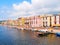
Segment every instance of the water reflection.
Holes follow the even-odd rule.
[[[38,36],[38,34],[39,33],[30,31],[24,30],[19,30],[11,28],[8,28],[4,26],[0,26],[0,45],[59,45],[60,43],[60,37],[57,37],[53,34],[47,35],[49,36],[44,36],[42,37]]]

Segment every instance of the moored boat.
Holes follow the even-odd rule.
[[[60,36],[60,33],[56,33],[56,36]]]
[[[46,36],[50,34],[47,32],[45,33],[41,32],[37,35],[42,36]]]
[[[45,33],[49,31],[46,29],[42,29],[38,31],[41,32],[45,32]]]

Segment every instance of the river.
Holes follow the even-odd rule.
[[[12,28],[10,28],[6,26],[1,26],[0,24],[0,45],[60,45],[60,37],[58,37],[55,35],[49,34],[51,35],[41,37],[37,35],[39,34],[36,32],[24,30],[19,30]]]

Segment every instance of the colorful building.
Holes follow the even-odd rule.
[[[41,27],[41,22],[40,24],[41,21],[40,16],[35,16],[31,17],[31,27],[33,28],[37,27]]]
[[[42,27],[40,28],[45,27],[49,27],[60,26],[60,15],[58,14],[53,15],[55,14],[44,14],[36,16],[24,17],[19,18],[16,20],[9,20],[3,23],[7,25],[11,25],[20,26],[22,28],[38,28]]]
[[[51,17],[54,15],[50,14],[45,14],[41,16],[42,23],[42,27],[51,27]]]
[[[25,27],[27,28],[31,28],[31,18],[30,17],[26,17],[25,20]]]
[[[56,15],[50,14],[45,14],[41,16],[41,18],[42,24],[41,22],[42,26],[43,27],[51,27],[56,26],[60,26],[60,15]]]
[[[18,23],[18,26],[21,28],[25,28],[25,18],[22,17],[17,19]]]
[[[52,22],[51,20],[52,26],[52,27],[55,26],[60,26],[60,15],[56,15],[52,16],[52,20],[51,18]]]

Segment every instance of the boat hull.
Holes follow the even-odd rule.
[[[60,33],[56,33],[56,36],[60,36]]]

